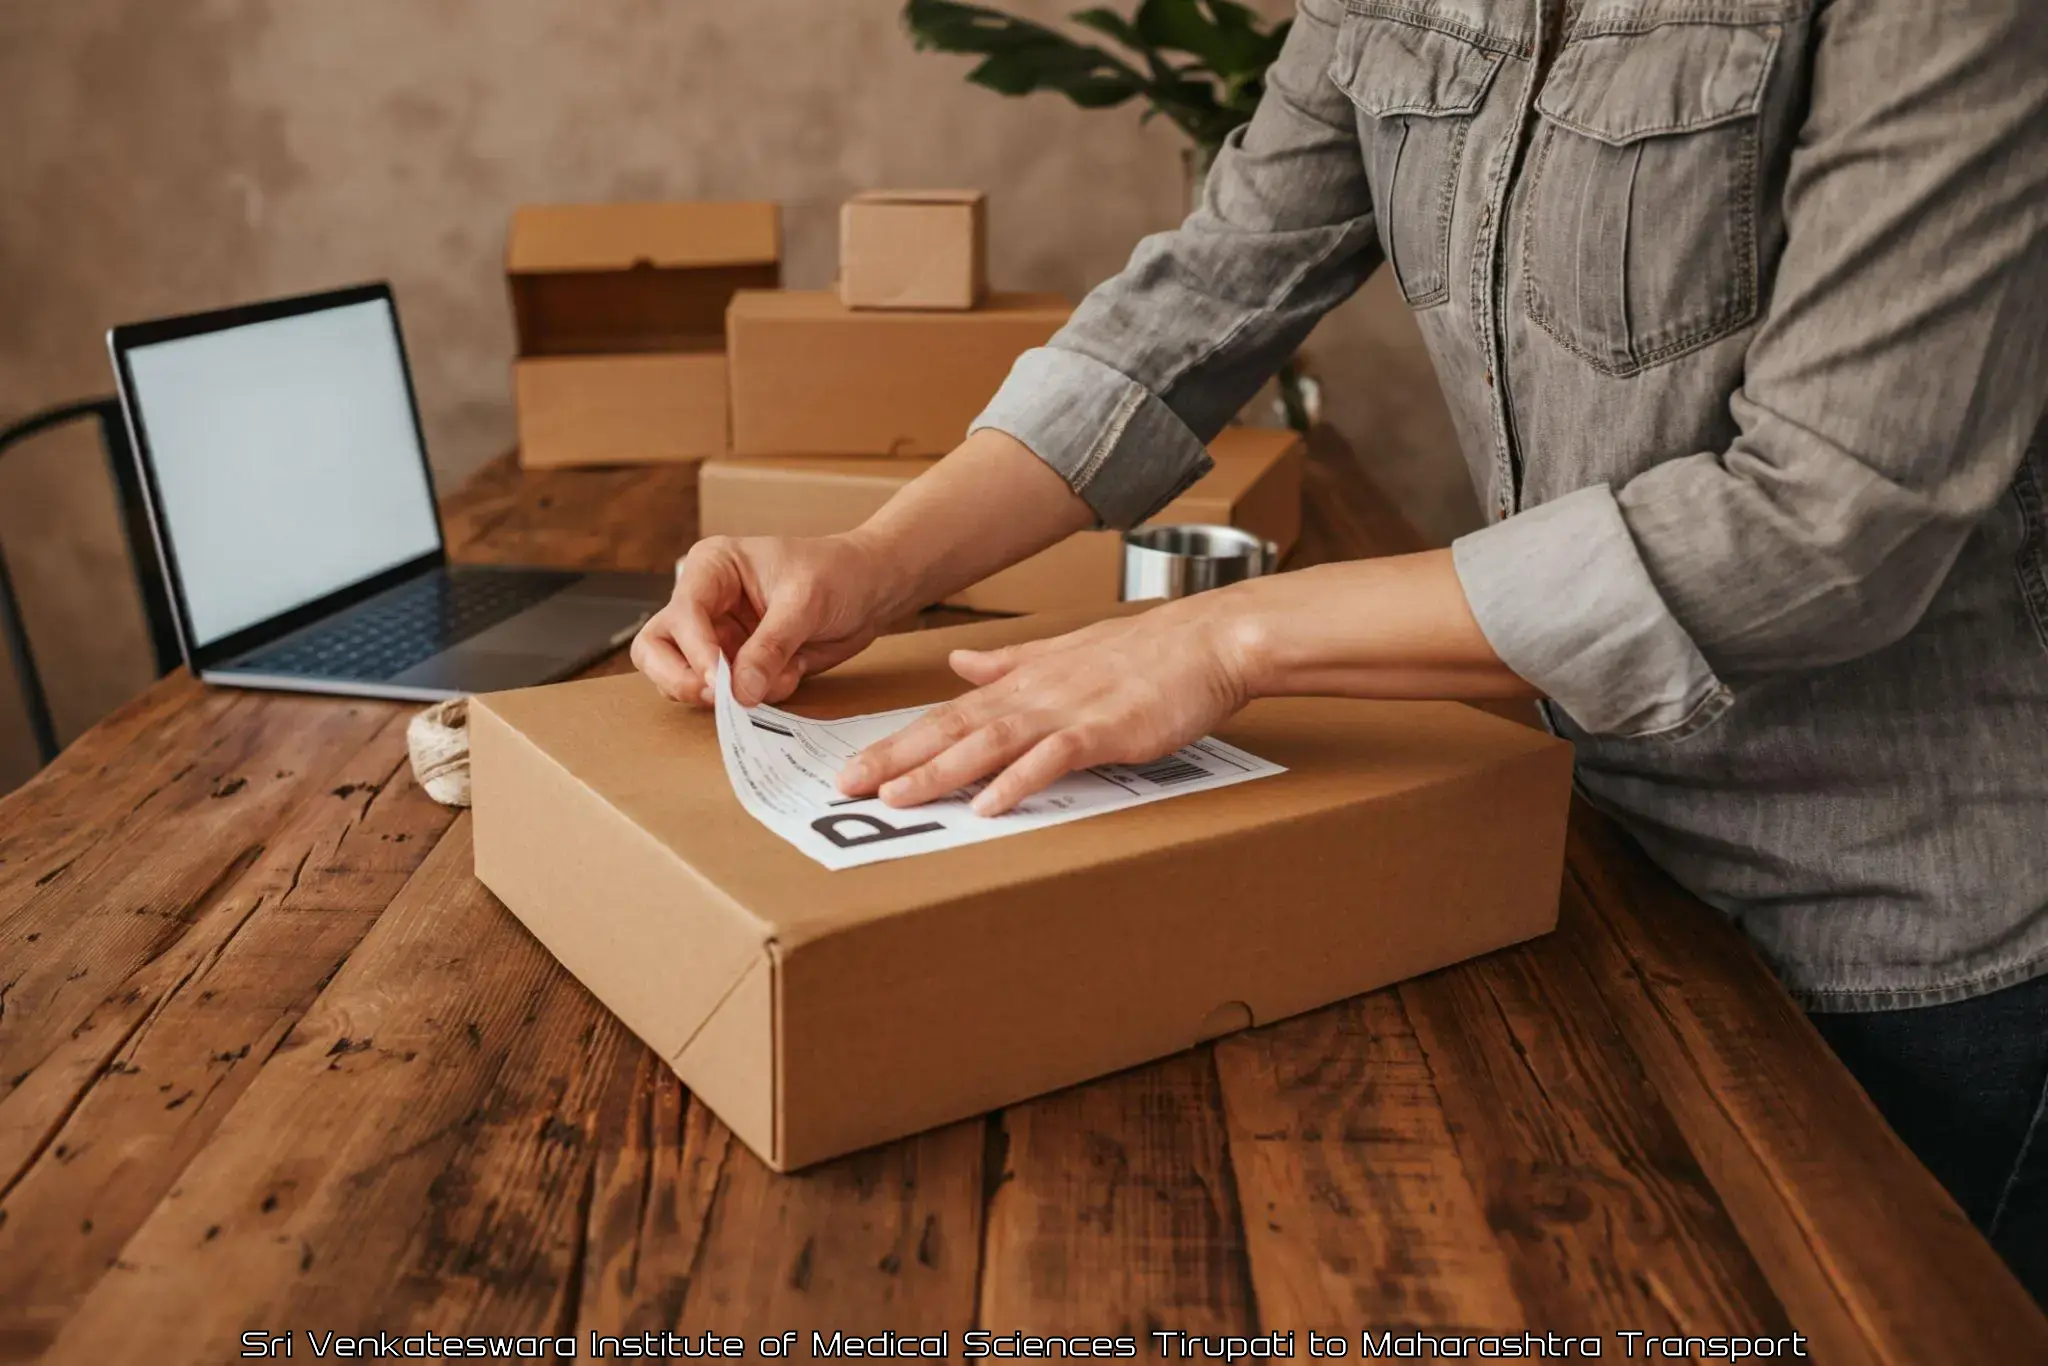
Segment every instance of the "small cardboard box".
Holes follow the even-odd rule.
[[[986,294],[986,196],[980,191],[954,190],[900,191],[879,190],[860,193],[841,206],[840,298],[848,308],[962,310],[978,307]]]
[[[666,702],[638,675],[618,676],[480,697],[471,708],[476,874],[540,940],[771,1167],[792,1169],[1175,1052],[1233,1028],[1263,1024],[1544,933],[1556,923],[1570,777],[1568,744],[1458,704],[1262,699],[1219,729],[1220,737],[1288,768],[1283,775],[910,860],[828,872],[753,820],[731,794],[709,712]],[[945,665],[950,648],[1004,644],[1079,626],[1096,614],[1040,616],[890,637],[784,704],[812,715],[847,715],[939,700],[964,687]]]
[[[522,461],[529,467],[686,461],[715,456],[728,449],[727,362],[721,351],[608,356],[550,356],[526,358],[516,363],[514,378]]]
[[[1069,317],[1070,306],[1057,295],[992,293],[983,307],[963,312],[898,312],[848,309],[833,291],[749,291],[736,294],[727,313],[733,452],[738,455],[942,455],[960,442],[969,423],[991,399],[1020,353],[1045,343]]]
[[[723,311],[736,290],[774,287],[780,281],[778,209],[769,203],[671,203],[531,206],[516,210],[508,244],[507,269],[517,335],[514,383],[523,464],[538,466],[681,461],[723,454],[729,446]]]
[[[931,458],[765,457],[705,462],[699,474],[700,531],[704,535],[824,535],[853,529],[880,508],[897,490],[937,462]],[[1235,427],[1226,429],[1209,448],[1216,468],[1151,519],[1156,524],[1199,523],[1238,526],[1276,544],[1284,556],[1299,536],[1304,449],[1300,436],[1290,431]],[[1119,532],[1086,530],[953,596],[950,605],[991,612],[1028,612],[1106,605],[1118,601],[1121,555]]]

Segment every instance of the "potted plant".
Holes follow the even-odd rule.
[[[1249,121],[1264,91],[1264,75],[1282,47],[1290,21],[1266,25],[1254,11],[1234,0],[1141,0],[1129,17],[1102,6],[1073,13],[1073,23],[1113,40],[1123,52],[1086,42],[1047,26],[980,5],[941,0],[907,0],[902,17],[918,49],[980,56],[968,80],[1008,97],[1053,90],[1086,109],[1115,107],[1136,99],[1147,105],[1143,118],[1165,117],[1190,140],[1183,154],[1191,208],[1210,165],[1229,132]],[[1314,381],[1305,375],[1297,358],[1287,362],[1277,377],[1287,425],[1306,432],[1320,407]]]

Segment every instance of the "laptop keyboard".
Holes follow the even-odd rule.
[[[459,642],[511,618],[562,589],[575,575],[543,571],[471,573],[429,574],[288,643],[238,660],[236,668],[290,676],[341,679],[370,682],[387,680]]]

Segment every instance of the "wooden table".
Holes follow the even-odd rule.
[[[1606,1356],[1627,1358],[1617,1333],[1803,1335],[1825,1362],[2048,1362],[2048,1324],[1944,1194],[1898,1143],[1738,935],[1668,883],[1600,817],[1576,813],[1559,931],[1541,941],[1083,1086],[786,1177],[769,1173],[521,929],[471,876],[468,820],[427,800],[408,775],[400,705],[206,689],[173,676],[84,736],[0,812],[0,1359],[216,1361],[236,1355],[243,1332],[560,1333],[675,1331],[759,1336],[810,1330],[949,1332],[956,1356],[969,1329],[1147,1334],[1294,1331],[1298,1359],[1308,1334],[1382,1329],[1603,1335]],[[451,542],[464,557],[663,569],[695,525],[689,469],[523,475],[501,462],[450,500]],[[1327,455],[1312,466],[1306,560],[1398,548],[1398,523]]]

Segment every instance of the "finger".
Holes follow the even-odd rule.
[[[934,708],[909,726],[867,747],[842,769],[837,780],[841,792],[850,796],[871,795],[884,783],[924,763],[964,739],[980,725],[970,706],[976,705],[976,694]]]
[[[1052,726],[1051,722],[1026,713],[1014,712],[1000,715],[922,765],[882,784],[877,795],[893,807],[916,806],[943,796],[1002,769],[1037,743]]]
[[[770,683],[763,695],[763,702],[776,703],[787,699],[796,689],[805,675],[799,659],[792,659]]]
[[[656,624],[653,619],[636,635],[629,652],[633,663],[664,696],[676,701],[695,701],[702,692],[702,680],[692,669],[669,633]]]
[[[1063,729],[1046,736],[1006,768],[972,800],[971,807],[975,814],[985,817],[999,815],[1068,774],[1100,761],[1103,756],[1092,752],[1098,747],[1083,730]]]
[[[716,622],[740,604],[744,595],[725,543],[717,538],[699,542],[685,559],[670,605],[658,617],[695,673],[707,680],[713,676],[720,653]]]
[[[949,665],[962,677],[981,686],[1006,676],[1023,663],[1092,643],[1105,634],[1123,628],[1121,619],[1112,619],[1062,634],[989,650],[954,650],[949,657]]]
[[[977,651],[967,650],[954,650],[949,657],[949,665],[960,677],[977,686],[985,686],[1002,678],[1016,667],[1016,662],[1008,650]]]
[[[723,656],[729,660],[735,658],[747,639],[750,628],[729,615],[716,620],[714,628],[715,639]]]
[[[753,705],[763,699],[809,636],[813,626],[814,605],[812,592],[796,584],[778,591],[734,661],[734,693],[742,705]]]
[[[799,651],[797,658],[804,677],[824,672],[860,653],[873,639],[873,632],[864,632],[856,636],[841,640],[810,642]]]

